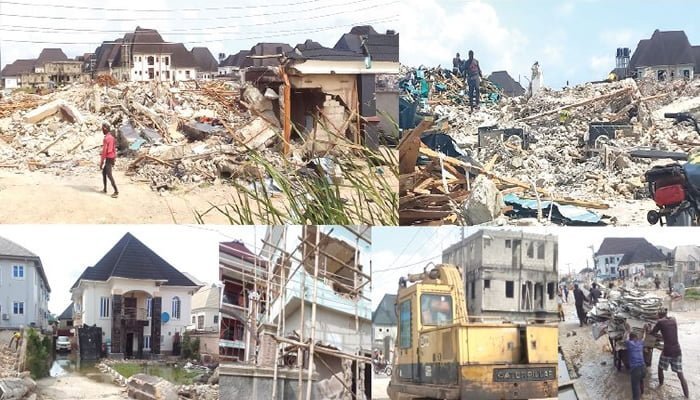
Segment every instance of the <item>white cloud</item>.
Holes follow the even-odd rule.
[[[645,34],[633,29],[621,28],[623,29],[615,29],[605,30],[599,33],[599,40],[613,53],[615,48],[634,46],[640,40],[645,38]],[[647,36],[651,34],[650,31]]]
[[[503,24],[492,5],[480,2],[454,3],[447,3],[434,0],[409,0],[402,6],[400,26],[401,38],[401,57],[402,63],[413,66],[423,65],[432,66],[440,65],[451,68],[451,61],[457,51],[464,56],[471,48],[475,53],[475,57],[479,59],[484,73],[495,70],[506,70],[516,75],[529,70],[529,65],[533,62],[525,52],[524,47],[528,42],[526,37],[519,31]]]
[[[561,16],[568,16],[572,15],[575,8],[575,6],[574,2],[570,1],[566,1],[559,4],[556,8],[556,13],[560,15]]]
[[[599,55],[597,56],[592,56],[590,60],[590,65],[591,69],[597,72],[603,71],[607,71],[613,69],[615,65],[614,55]]]

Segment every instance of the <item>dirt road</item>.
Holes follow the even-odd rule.
[[[20,174],[0,169],[0,219],[0,223],[94,223],[98,224],[113,223],[196,223],[194,210],[204,211],[210,208],[210,204],[223,204],[230,200],[233,191],[230,186],[218,185],[171,192],[162,195],[154,191],[145,183],[135,182],[120,172],[115,172],[115,178],[120,191],[120,196],[117,200],[101,192],[101,173],[96,169],[94,176],[81,174],[77,175],[59,176],[44,172],[24,172]],[[205,223],[227,223],[224,217],[215,213],[206,216]]]
[[[632,399],[629,373],[624,369],[618,372],[613,364],[613,357],[609,347],[607,335],[593,341],[590,326],[579,327],[574,305],[572,301],[564,305],[566,321],[559,324],[559,343],[566,358],[572,368],[571,375],[583,382],[582,386],[586,388],[588,397],[592,399]],[[688,383],[691,398],[700,398],[700,343],[697,339],[697,333],[700,328],[700,311],[695,310],[684,312],[673,312],[669,314],[677,319],[679,328],[679,339],[683,353],[683,370]],[[654,350],[651,368],[647,368],[647,376],[645,380],[645,392],[643,400],[682,399],[683,395],[677,375],[669,370],[665,372],[665,383],[659,388],[657,368],[660,351]],[[674,309],[681,308],[674,305]]]
[[[37,381],[37,396],[38,400],[87,400],[91,399],[110,400],[117,400],[126,399],[127,397],[120,387],[109,383],[103,383],[89,378],[76,373],[71,373],[55,378],[45,378]]]

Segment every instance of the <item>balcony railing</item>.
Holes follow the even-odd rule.
[[[147,310],[145,307],[124,307],[122,314],[122,319],[145,321],[149,320]]]

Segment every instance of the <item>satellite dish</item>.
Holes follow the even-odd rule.
[[[169,321],[170,317],[168,313],[166,312],[162,312],[161,317],[161,319],[163,323],[167,323]]]

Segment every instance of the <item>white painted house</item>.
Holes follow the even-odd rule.
[[[23,247],[7,239],[0,237],[0,329],[15,329],[22,327],[34,326],[43,330],[48,327],[48,303],[51,290],[40,258],[36,255]]]
[[[218,332],[220,323],[220,314],[221,294],[222,288],[216,283],[202,287],[193,297],[192,302],[191,325],[192,329],[199,332]]]
[[[199,286],[155,253],[131,234],[127,233],[95,266],[86,268],[71,289],[74,306],[74,326],[97,325],[103,331],[103,343],[107,344],[108,351],[116,357],[143,357],[145,353],[160,354],[170,354],[190,323],[192,298]]]

